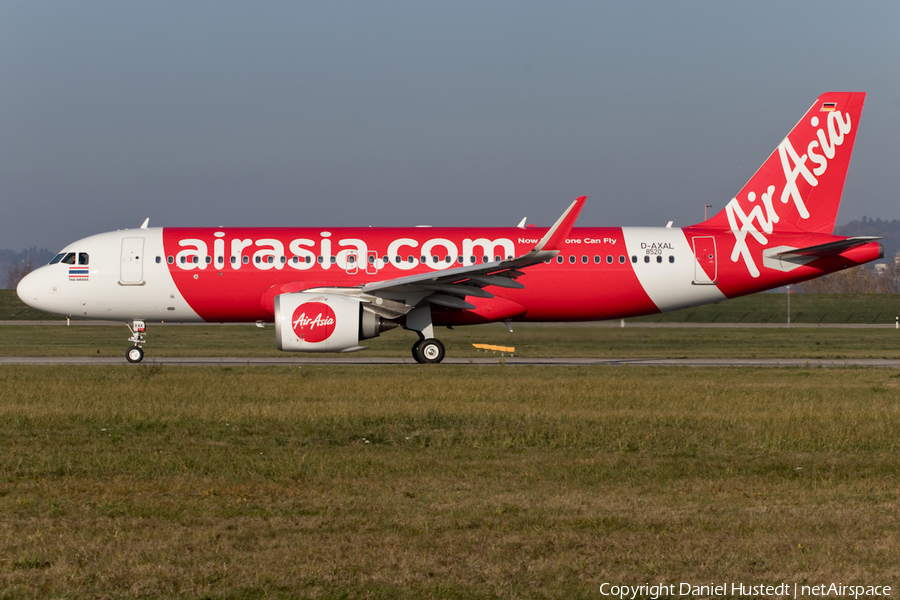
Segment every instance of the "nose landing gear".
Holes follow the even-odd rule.
[[[130,326],[126,323],[133,336],[129,339],[134,345],[126,350],[126,360],[131,363],[138,363],[143,360],[144,354],[142,346],[145,342],[145,331],[146,329],[144,321],[134,320]]]

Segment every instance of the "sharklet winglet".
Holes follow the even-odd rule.
[[[533,249],[532,252],[551,251],[558,252],[567,236],[568,236],[586,200],[587,196],[582,196],[577,198],[559,218],[556,222]]]

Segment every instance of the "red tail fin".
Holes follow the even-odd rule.
[[[833,231],[865,96],[864,92],[830,92],[822,95],[724,210],[698,226],[729,229],[761,237],[763,233],[799,231],[829,233]]]

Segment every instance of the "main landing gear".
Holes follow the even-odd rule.
[[[130,326],[126,323],[133,336],[128,340],[135,344],[126,351],[126,358],[129,363],[140,363],[144,357],[144,353],[142,346],[145,342],[145,331],[146,329],[144,321],[134,320]]]
[[[439,340],[431,338],[432,339],[421,339],[414,343],[412,347],[412,355],[415,360],[420,363],[438,363],[442,361],[445,355],[445,349],[443,345]]]
[[[424,307],[416,308],[407,314],[405,328],[416,332],[420,338],[412,345],[412,356],[419,363],[439,363],[444,359],[445,349],[442,343],[434,337],[430,305],[426,304]]]

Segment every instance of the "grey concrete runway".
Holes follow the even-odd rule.
[[[617,366],[766,367],[859,367],[900,368],[900,359],[816,359],[794,358],[763,359],[657,358],[547,358],[491,357],[487,358],[446,358],[442,364],[463,365],[469,364],[486,366],[504,364],[508,366],[536,365],[543,366],[589,366],[594,365]],[[276,357],[251,358],[245,357],[148,357],[139,365],[132,365],[123,358],[107,357],[0,357],[0,365],[121,365],[136,368],[149,365],[194,366],[265,366],[344,365],[391,365],[402,364],[417,365],[412,358],[364,357],[303,357],[289,356],[284,358]]]

